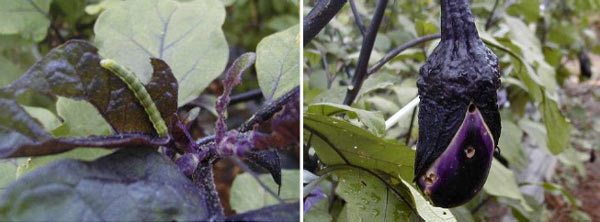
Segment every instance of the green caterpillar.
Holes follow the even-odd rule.
[[[138,101],[143,107],[154,127],[160,137],[164,137],[168,136],[168,129],[161,115],[152,99],[147,91],[144,86],[134,73],[123,66],[118,64],[112,59],[102,59],[99,64],[104,68],[109,70],[119,77],[128,87],[134,94]]]

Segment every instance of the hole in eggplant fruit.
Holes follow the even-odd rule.
[[[475,112],[476,107],[475,104],[471,103],[469,106],[468,111],[471,113]]]
[[[430,173],[425,179],[425,184],[428,186],[433,184],[433,183],[436,179],[436,177],[434,173]]]
[[[472,158],[475,154],[475,150],[472,146],[468,146],[466,150],[465,148],[465,153],[467,158]]]

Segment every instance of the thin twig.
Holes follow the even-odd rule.
[[[260,186],[270,194],[277,200],[281,203],[279,204],[285,204],[285,202],[272,190],[265,184],[260,179],[258,175],[253,171],[244,163],[238,158],[234,156],[231,157],[233,158],[231,158],[234,163],[241,168],[246,172],[252,176],[259,184]]]
[[[405,143],[407,145],[409,144],[412,133],[413,126],[414,124],[414,120],[416,115],[417,107],[415,106],[412,113],[411,118],[407,135]]]
[[[492,9],[486,21],[485,28],[486,32],[491,27],[492,21],[494,17],[495,13],[495,11],[497,8],[499,1],[500,0],[496,0]]]
[[[326,52],[319,50],[322,58],[322,62],[325,73],[327,77],[327,89],[330,89],[332,84],[335,79],[335,75],[332,75],[330,72],[330,67],[328,61],[327,62]]]
[[[414,39],[403,44],[395,48],[390,51],[381,59],[371,67],[369,68],[368,73],[369,75],[374,73],[378,71],[384,65],[399,54],[403,52],[405,50],[413,47],[428,41],[440,38],[441,34],[437,33],[439,34],[433,34],[422,36],[416,39]]]
[[[229,104],[229,106],[242,102],[253,100],[257,100],[261,98],[263,98],[262,91],[259,89],[254,89],[249,91],[231,96],[231,100]]]
[[[378,32],[379,27],[383,18],[386,6],[387,6],[388,0],[379,0],[376,7],[369,29],[364,38],[359,56],[359,58],[351,86],[349,86],[344,100],[344,104],[349,105],[353,103],[359,92],[363,82],[367,76],[367,68],[368,64],[374,45],[375,40]]]
[[[251,130],[255,124],[259,124],[267,120],[271,119],[272,116],[283,108],[283,106],[289,103],[297,98],[299,98],[300,94],[299,86],[296,86],[291,90],[287,92],[283,95],[277,99],[263,107],[254,114],[250,119],[245,122],[239,127],[237,131],[244,132]]]
[[[345,4],[347,0],[318,0],[316,5],[308,14],[303,20],[303,36],[304,40],[303,44],[306,45],[322,30],[339,11]]]
[[[354,0],[349,0],[349,5],[350,3],[351,10],[355,19],[355,22],[358,27],[360,31],[362,36],[365,37],[366,31],[366,29],[361,17],[357,10]]]

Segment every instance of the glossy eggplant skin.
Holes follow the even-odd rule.
[[[420,99],[418,120],[419,124],[419,134],[415,164],[415,180],[423,192],[423,187],[419,182],[437,160],[444,161],[458,161],[456,166],[461,169],[446,175],[447,178],[441,178],[437,181],[444,184],[435,184],[439,192],[431,190],[427,196],[435,206],[452,207],[462,204],[474,197],[484,184],[491,165],[492,156],[486,157],[484,152],[476,152],[474,158],[486,158],[479,161],[465,161],[464,159],[444,158],[443,154],[447,149],[468,115],[470,105],[482,117],[482,124],[491,136],[494,149],[497,145],[501,128],[500,117],[497,105],[497,96],[496,91],[500,86],[500,76],[497,57],[479,38],[467,0],[442,0],[441,35],[441,41],[421,68],[417,86]],[[470,168],[488,168],[484,170],[478,171]],[[444,165],[455,165],[452,163],[440,163]],[[479,134],[471,137],[481,137]]]
[[[434,163],[430,167],[424,176],[418,178],[417,183],[426,196],[437,206],[444,207],[453,207],[466,202],[474,197],[484,184],[491,166],[495,146],[494,141],[489,129],[484,122],[482,115],[476,107],[473,105],[466,114],[461,126],[446,149]]]

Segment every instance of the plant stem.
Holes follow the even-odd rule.
[[[316,5],[309,13],[304,19],[303,26],[303,37],[304,39],[303,44],[306,45],[322,30],[339,11],[345,4],[347,0],[318,0]]]
[[[416,105],[413,109],[410,122],[409,127],[406,138],[405,144],[408,145],[410,141],[411,136],[414,123],[414,121],[416,114],[417,108]]]
[[[414,39],[403,44],[393,49],[387,53],[387,54],[368,70],[368,75],[372,74],[376,72],[388,62],[406,49],[411,48],[418,45],[431,40],[437,39],[441,37],[441,34],[437,33],[439,34],[433,34],[422,36],[416,39]]]
[[[281,110],[285,104],[287,104],[299,97],[300,93],[299,86],[296,86],[291,90],[287,92],[276,100],[264,106],[259,110],[248,120],[241,125],[238,129],[239,132],[245,132],[251,130],[255,124],[259,124],[265,121],[270,119],[273,115]]]
[[[212,168],[212,164],[209,162],[201,162],[197,167],[192,176],[192,181],[202,190],[202,194],[206,203],[206,207],[208,211],[209,215],[213,215],[213,217],[221,218],[224,217],[224,211],[219,197],[217,191],[214,181],[214,177]]]
[[[486,32],[491,26],[493,19],[494,19],[495,11],[497,8],[499,1],[500,0],[496,0],[492,9],[486,21],[485,26],[485,28]]]
[[[231,100],[230,101],[229,106],[239,103],[248,101],[253,100],[257,100],[261,98],[263,98],[262,91],[259,89],[254,89],[249,91],[231,96]]]
[[[345,105],[351,105],[357,96],[359,92],[363,82],[366,78],[367,74],[367,68],[368,64],[374,45],[375,40],[388,2],[388,0],[379,0],[377,4],[373,18],[370,25],[369,30],[364,37],[361,49],[357,66],[355,73],[353,77],[352,85],[349,86],[344,102]]]
[[[362,36],[365,37],[366,31],[366,29],[361,17],[356,8],[356,6],[354,0],[349,0],[349,3],[351,7],[351,10],[354,16],[356,24],[358,27],[360,31]]]

